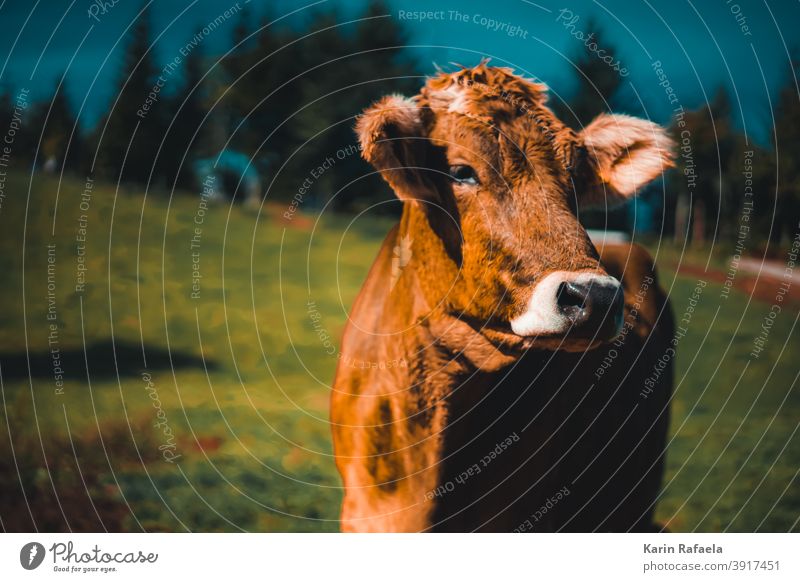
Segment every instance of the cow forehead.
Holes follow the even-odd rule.
[[[546,86],[514,74],[510,69],[481,65],[470,69],[465,69],[452,73],[442,73],[428,80],[418,98],[420,105],[430,107],[434,113],[441,112],[456,113],[490,121],[501,115],[506,116],[513,116],[540,109],[547,100]]]
[[[417,104],[426,111],[432,125],[445,116],[456,116],[450,126],[458,129],[457,134],[463,136],[469,129],[471,134],[496,137],[501,133],[520,150],[540,154],[545,150],[551,149],[564,167],[569,168],[571,161],[573,144],[571,131],[546,106],[547,97],[546,86],[514,74],[509,68],[489,67],[483,63],[476,67],[451,73],[442,73],[428,80],[417,98]]]

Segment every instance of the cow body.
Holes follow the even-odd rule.
[[[421,301],[411,309],[402,298],[410,282],[390,290],[393,252],[400,240],[397,228],[390,233],[354,307],[342,346],[343,357],[334,382],[332,416],[337,464],[346,486],[341,525],[345,531],[639,531],[653,528],[652,515],[662,477],[672,376],[671,363],[656,375],[656,365],[673,339],[673,317],[646,250],[634,245],[606,246],[600,257],[606,269],[621,278],[626,292],[625,327],[616,342],[584,353],[529,350],[518,358],[496,353],[474,332],[431,312]],[[437,341],[437,331],[452,326],[457,346]],[[375,337],[392,337],[388,342],[375,341]]]
[[[577,135],[560,125],[544,106],[538,87],[504,70],[482,66],[429,82],[417,103],[398,105],[395,98],[376,105],[358,124],[365,154],[406,202],[400,224],[389,234],[352,309],[333,386],[331,412],[336,460],[345,488],[341,519],[344,531],[641,531],[653,528],[652,518],[662,476],[672,374],[671,363],[657,365],[673,339],[673,319],[648,254],[635,244],[595,248],[576,219],[569,189],[580,189],[580,200],[596,197],[598,185],[607,185],[615,196],[633,191],[668,164],[653,124],[624,117],[620,131],[613,131],[605,117]],[[537,111],[535,118],[505,96],[515,90]],[[485,91],[495,83],[505,87],[499,102]],[[452,182],[441,181],[449,165]]]

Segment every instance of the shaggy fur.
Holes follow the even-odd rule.
[[[476,67],[431,78],[415,98],[386,97],[367,110],[356,124],[364,155],[406,204],[400,223],[388,236],[351,311],[333,388],[331,411],[336,461],[345,485],[341,527],[346,531],[509,531],[518,527],[564,486],[572,492],[536,524],[540,530],[640,530],[649,528],[661,476],[672,368],[661,374],[647,399],[638,393],[672,336],[672,318],[647,253],[633,245],[596,249],[575,216],[581,206],[629,197],[669,165],[671,145],[663,129],[652,123],[623,116],[603,116],[576,134],[547,109],[545,87],[484,63]],[[616,276],[624,285],[626,304],[625,325],[613,366],[599,374],[610,347],[567,334],[521,338],[513,333],[508,322],[524,310],[538,281],[556,270]],[[475,168],[478,185],[451,181],[447,169],[455,164]],[[519,438],[482,468],[480,460],[513,433]],[[402,242],[408,248],[401,268],[393,251]],[[481,470],[458,482],[458,477],[476,464]]]

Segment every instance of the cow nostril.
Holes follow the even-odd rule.
[[[587,282],[564,281],[560,283],[557,289],[556,301],[558,310],[570,323],[572,327],[572,332],[582,336],[588,336],[602,338],[615,336],[620,326],[624,308],[624,300],[622,290],[619,285],[612,285],[602,281],[591,280]]]
[[[569,282],[561,282],[558,288],[556,300],[560,311],[570,318],[577,318],[584,313],[587,303],[588,294],[586,288]]]

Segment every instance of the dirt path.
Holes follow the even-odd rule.
[[[784,273],[785,265],[779,262],[769,261],[762,261],[750,258],[742,258],[733,279],[733,287],[737,290],[750,296],[757,300],[772,304],[776,301],[776,296],[782,283],[789,282],[791,286],[785,296],[784,302],[789,302],[800,307],[800,272],[796,272],[785,278]],[[669,262],[667,266],[684,275],[703,278],[722,284],[726,283],[729,273],[710,267],[707,271],[703,266],[684,263]]]

